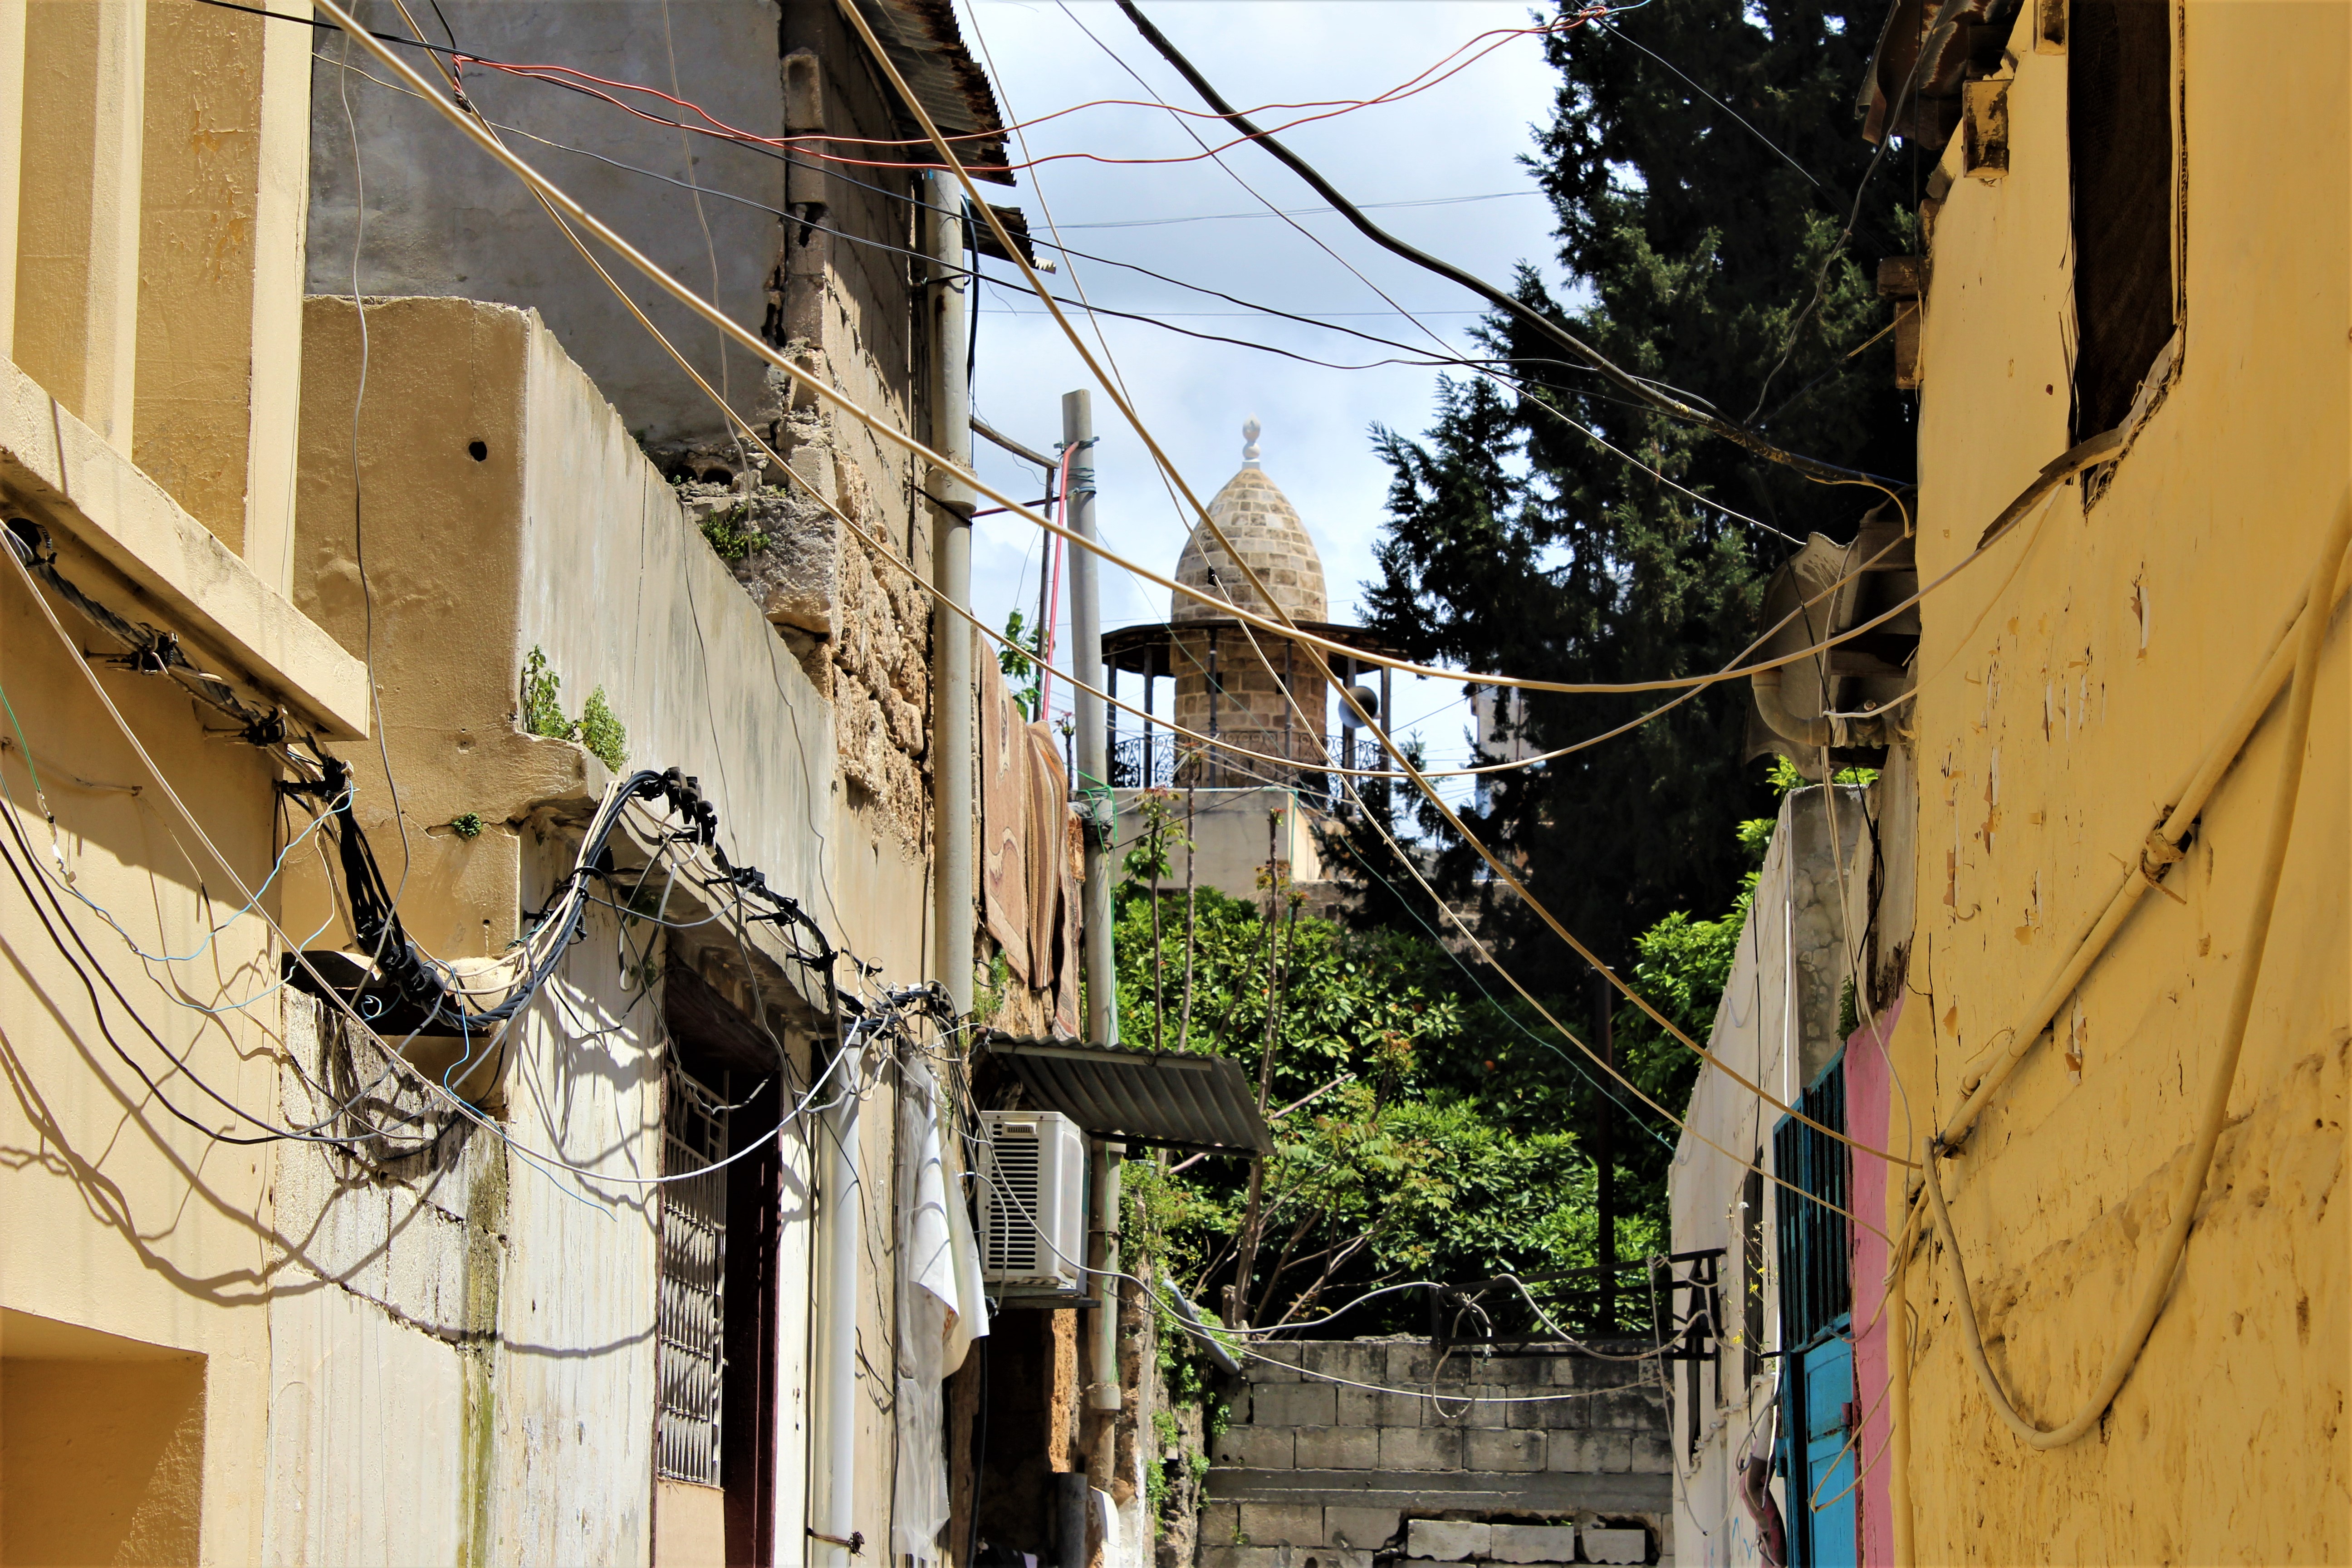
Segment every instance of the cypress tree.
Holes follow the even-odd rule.
[[[1853,108],[1885,0],[1655,0],[1550,37],[1546,46],[1559,85],[1528,163],[1553,205],[1564,295],[1523,266],[1515,290],[1625,368],[1761,428],[1784,447],[1905,483],[1913,472],[1914,398],[1895,388],[1890,304],[1875,296],[1876,261],[1916,250],[1917,184],[1926,168],[1906,146],[1883,155],[1861,139]],[[1754,637],[1763,582],[1809,532],[1846,540],[1883,492],[1812,482],[1629,401],[1527,327],[1497,314],[1482,339],[1518,384],[1465,378],[1442,384],[1434,423],[1420,440],[1373,431],[1393,479],[1367,619],[1415,660],[1588,683],[1690,675],[1720,668]],[[1772,810],[1764,763],[1741,763],[1749,700],[1738,682],[1709,689],[1629,732],[1509,778],[1465,817],[1597,953],[1626,973],[1641,935],[1677,910],[1706,921],[1736,908],[1754,858],[1738,826]],[[1483,902],[1488,941],[1571,1028],[1592,1026],[1582,964],[1423,814],[1443,893]],[[1530,1060],[1570,1106],[1569,1125],[1615,1171],[1622,1215],[1664,1220],[1664,1148],[1625,1127],[1631,1097]],[[1543,751],[1596,739],[1675,695],[1530,695],[1520,737]],[[1679,1110],[1695,1058],[1637,1047],[1633,1071]],[[1390,858],[1360,822],[1346,830],[1355,853],[1328,856],[1341,875]],[[1393,921],[1396,896],[1376,882],[1362,889],[1369,919]],[[1713,996],[1663,1003],[1703,1031]],[[1654,1048],[1654,1027],[1623,1006],[1618,1026]]]
[[[1529,163],[1555,209],[1559,264],[1574,286],[1564,298],[1523,266],[1516,291],[1635,374],[1666,383],[1805,453],[1902,481],[1912,472],[1912,398],[1894,388],[1889,304],[1875,297],[1875,261],[1913,249],[1912,154],[1894,150],[1874,168],[1852,110],[1885,1],[1654,0],[1612,19],[1554,34],[1546,44],[1560,84]],[[1483,328],[1488,351],[1511,363],[1517,388],[1469,379],[1443,384],[1435,422],[1421,440],[1374,431],[1393,479],[1368,618],[1414,658],[1581,682],[1696,674],[1721,667],[1753,637],[1762,581],[1809,531],[1845,540],[1881,491],[1817,484],[1630,402],[1532,331],[1497,315]],[[1769,807],[1760,766],[1739,763],[1748,700],[1737,683],[1711,689],[1630,733],[1519,775],[1490,795],[1474,826],[1526,868],[1541,898],[1613,965],[1626,961],[1633,937],[1671,910],[1720,911],[1747,868],[1736,826]],[[1601,698],[1530,695],[1523,738],[1546,750],[1602,735],[1674,694]],[[1556,968],[1564,950],[1521,911],[1497,904],[1492,923],[1506,946]],[[1441,857],[1454,892],[1464,890],[1475,863],[1456,845]]]

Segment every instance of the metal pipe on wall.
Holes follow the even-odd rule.
[[[936,973],[960,1016],[972,1011],[974,985],[974,708],[971,635],[961,620],[943,606],[933,610],[934,910]],[[933,444],[942,455],[968,468],[971,461],[971,416],[966,344],[971,303],[968,282],[958,275],[963,266],[964,224],[961,194],[946,175],[929,175],[932,276],[931,403]],[[970,609],[972,491],[947,470],[933,468],[929,488],[935,500],[934,581],[949,604]]]
[[[815,1474],[810,1503],[809,1561],[815,1568],[853,1568],[853,1548],[842,1543],[856,1540],[856,1406],[855,1384],[858,1299],[860,1191],[859,1099],[856,1090],[863,1050],[852,1045],[852,1055],[835,1070],[847,1076],[835,1089],[839,1102],[823,1114],[827,1131],[822,1139],[817,1222],[820,1279],[814,1390],[813,1445]]]
[[[1120,1167],[1124,1157],[1124,1144],[1094,1141],[1089,1172],[1092,1208],[1088,1241],[1089,1288],[1098,1304],[1093,1310],[1090,1358],[1091,1381],[1086,1389],[1087,1407],[1097,1412],[1117,1412],[1122,1408],[1117,1333],[1119,1301]]]
[[[1117,1044],[1110,868],[1111,808],[1103,699],[1080,687],[1075,693],[1076,778],[1073,781],[1087,824],[1082,903],[1086,1038],[1105,1044]],[[1081,389],[1066,394],[1062,401],[1064,444],[1068,464],[1066,510],[1070,528],[1090,544],[1095,542],[1096,472],[1090,392]],[[1071,591],[1071,674],[1099,690],[1104,687],[1097,559],[1092,549],[1073,551]]]

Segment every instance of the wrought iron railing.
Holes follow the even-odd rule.
[[[1386,767],[1383,752],[1374,740],[1345,733],[1328,735],[1280,730],[1223,730],[1216,734],[1217,746],[1160,731],[1120,739],[1111,752],[1112,785],[1117,788],[1245,788],[1270,784],[1318,797],[1335,809],[1347,798],[1342,779],[1329,770],[1336,766],[1374,771]]]

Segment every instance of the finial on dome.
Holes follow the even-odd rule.
[[[1244,468],[1259,468],[1260,449],[1257,444],[1262,429],[1259,420],[1253,415],[1247,418],[1243,427],[1243,432],[1245,443],[1243,455]]]

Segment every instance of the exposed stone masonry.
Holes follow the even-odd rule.
[[[928,851],[929,605],[922,589],[906,572],[877,559],[874,549],[846,531],[797,483],[750,489],[689,482],[677,488],[689,521],[701,528],[834,709],[838,761],[845,778],[874,797],[910,848]],[[791,461],[803,475],[864,531],[887,541],[894,531],[877,518],[864,469],[824,441],[823,416],[794,419]]]

